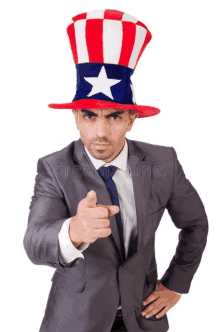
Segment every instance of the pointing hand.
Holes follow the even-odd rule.
[[[97,204],[97,197],[96,192],[92,190],[88,193],[86,197],[79,202],[77,210],[77,214],[71,219],[69,229],[69,233],[71,240],[76,247],[83,242],[88,243],[93,243],[99,238],[107,237],[111,234],[110,223],[108,216],[112,216],[119,212],[119,207],[114,205],[105,205]]]

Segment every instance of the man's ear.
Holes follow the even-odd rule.
[[[138,111],[132,110],[131,114],[130,112],[129,115],[130,121],[128,126],[126,132],[129,132],[131,130],[135,120],[138,116]]]
[[[73,113],[75,117],[75,121],[77,126],[78,131],[79,130],[78,126],[78,122],[79,110],[72,110]]]

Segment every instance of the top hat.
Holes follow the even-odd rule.
[[[69,38],[74,61],[76,65],[77,75],[77,86],[75,96],[71,103],[57,104],[49,104],[49,108],[64,109],[111,109],[134,110],[138,111],[138,118],[156,115],[161,111],[157,108],[150,106],[137,105],[135,100],[134,89],[131,81],[131,77],[144,50],[152,37],[151,33],[144,24],[129,14],[115,10],[96,10],[74,16],[67,28]]]

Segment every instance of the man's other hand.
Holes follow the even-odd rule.
[[[143,303],[144,306],[150,303],[151,303],[147,308],[142,311],[141,315],[145,317],[145,318],[149,318],[155,315],[156,314],[156,318],[160,318],[164,316],[168,310],[172,308],[179,300],[181,296],[181,295],[175,293],[175,292],[168,289],[161,284],[156,288],[156,289]],[[161,309],[164,309],[158,314],[157,314]]]

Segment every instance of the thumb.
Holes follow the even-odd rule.
[[[95,191],[93,190],[91,190],[91,191],[87,193],[87,195],[82,201],[83,204],[82,204],[84,208],[91,208],[96,206],[97,200],[97,196]]]

